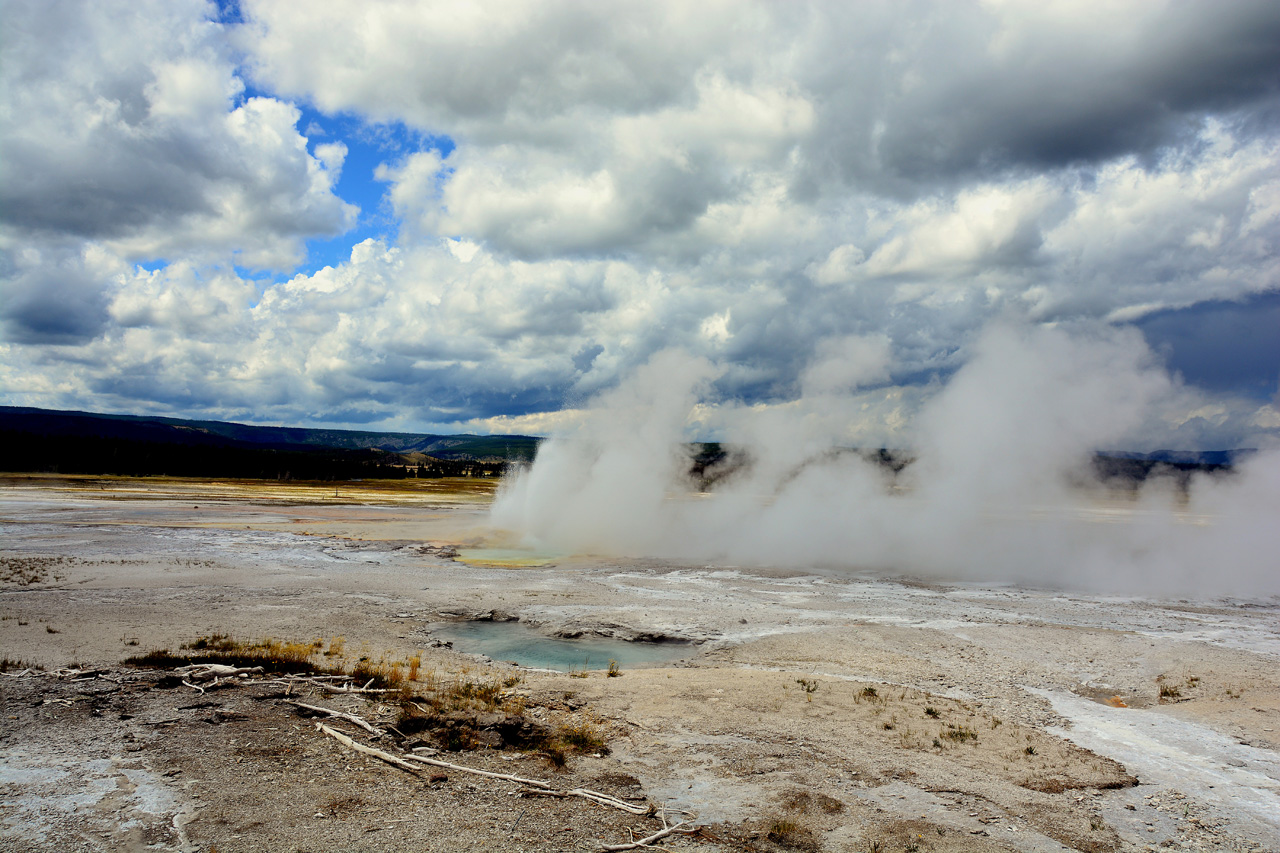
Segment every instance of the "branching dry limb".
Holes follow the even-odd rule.
[[[175,669],[177,674],[193,681],[215,680],[254,673],[261,673],[265,671],[262,666],[250,667],[237,667],[220,664],[193,664]]]
[[[455,771],[520,783],[544,790],[550,789],[550,785],[543,781],[524,778],[508,774],[504,774],[470,768],[431,758],[414,754],[406,757],[419,762]]]
[[[321,723],[316,723],[317,729],[332,737],[345,746],[359,752],[372,756],[416,775],[418,768],[406,761],[396,756],[381,750],[363,745],[355,741],[351,738]]]
[[[368,731],[372,734],[380,736],[382,732],[362,718],[356,715],[312,705],[292,700],[287,700],[289,704],[315,712],[324,714],[332,717],[346,720]]]
[[[655,842],[673,834],[693,833],[697,830],[686,822],[682,822],[662,829],[651,835],[639,840],[621,844],[607,845],[602,845],[597,848],[597,853],[612,853],[616,851],[624,851],[650,847]]]

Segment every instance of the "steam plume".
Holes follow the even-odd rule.
[[[686,425],[719,371],[709,361],[673,351],[661,353],[623,385],[597,398],[578,429],[545,442],[532,469],[513,477],[494,503],[490,521],[534,547],[623,556],[921,575],[956,581],[1001,581],[1152,594],[1272,595],[1280,592],[1280,452],[1273,448],[1247,459],[1231,477],[1195,476],[1185,494],[1161,477],[1122,495],[1098,480],[1091,463],[1096,449],[1120,447],[1148,421],[1155,403],[1179,392],[1136,331],[1104,327],[1066,331],[1001,321],[984,331],[969,361],[917,412],[907,446],[915,461],[900,472],[847,449],[850,424],[859,416],[851,396],[861,383],[884,381],[890,345],[884,338],[851,338],[825,343],[801,378],[803,398],[785,407],[725,409],[725,440],[751,461],[728,475],[706,496],[692,496]]]

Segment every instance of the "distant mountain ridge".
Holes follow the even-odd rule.
[[[397,453],[420,453],[440,459],[486,461],[531,461],[541,438],[532,436],[483,436],[467,434],[447,435],[263,426],[227,422],[183,419],[166,417],[54,410],[29,407],[0,406],[0,430],[27,429],[36,425],[63,435],[88,434],[117,437],[169,438],[199,443],[201,434],[242,443],[280,448],[293,447],[341,448],[350,450],[373,449]]]
[[[1258,451],[1254,448],[1240,448],[1240,449],[1205,451],[1184,451],[1163,449],[1145,453],[1126,451],[1101,451],[1097,455],[1101,457],[1174,465],[1230,467]]]
[[[533,460],[540,438],[529,436],[446,435],[256,426],[227,422],[0,406],[0,471],[99,474],[199,476],[320,480],[457,476],[498,476],[511,463]]]

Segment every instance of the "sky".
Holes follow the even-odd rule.
[[[0,404],[268,423],[404,431],[547,434],[581,421],[591,402],[653,364],[709,364],[687,426],[701,438],[722,435],[728,412],[789,412],[805,399],[840,397],[841,441],[904,447],[943,392],[1004,335],[1038,344],[1005,356],[1039,365],[1040,345],[1067,359],[1044,370],[1070,378],[1078,366],[1159,372],[1142,413],[1097,440],[1134,449],[1260,447],[1280,440],[1280,5],[1272,1],[802,2],[268,2],[0,0]]]

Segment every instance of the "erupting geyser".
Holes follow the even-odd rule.
[[[1159,475],[1124,493],[1099,480],[1092,464],[1096,450],[1160,441],[1160,413],[1187,391],[1159,365],[1138,332],[1097,325],[1069,330],[1002,321],[985,330],[967,363],[912,413],[905,405],[869,423],[859,387],[884,380],[889,343],[881,338],[852,338],[825,344],[802,378],[802,396],[786,405],[746,407],[714,403],[710,396],[718,366],[678,351],[662,352],[619,387],[596,398],[574,429],[545,442],[533,467],[511,478],[492,507],[491,522],[533,546],[611,555],[904,573],[962,581],[999,581],[1153,594],[1268,595],[1280,594],[1280,449],[1264,449],[1246,459],[1230,474],[1196,474],[1185,490]],[[748,461],[693,500],[688,450],[694,416]],[[915,462],[897,472],[850,447],[906,447]]]

